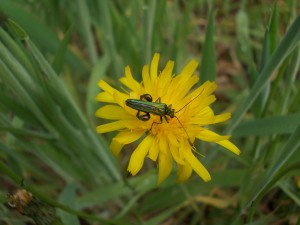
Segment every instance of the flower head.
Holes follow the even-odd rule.
[[[146,156],[158,164],[158,183],[160,183],[168,177],[173,167],[173,160],[177,165],[177,181],[183,181],[187,179],[191,176],[193,169],[205,182],[211,179],[210,174],[194,154],[195,149],[192,144],[196,138],[208,142],[214,142],[226,148],[236,154],[240,154],[239,149],[232,143],[228,140],[231,136],[221,136],[204,127],[208,125],[222,122],[230,119],[230,113],[215,115],[210,106],[216,99],[212,93],[216,88],[216,83],[207,81],[199,87],[191,90],[199,80],[198,76],[194,75],[195,70],[198,65],[197,61],[190,61],[178,75],[174,76],[172,72],[174,65],[174,61],[168,61],[164,69],[158,75],[158,70],[159,54],[155,53],[150,67],[147,65],[143,66],[142,75],[143,82],[139,83],[133,77],[128,65],[125,69],[125,76],[120,78],[120,82],[129,90],[126,94],[113,88],[101,79],[98,84],[103,91],[96,96],[96,101],[109,103],[96,111],[96,116],[104,119],[113,120],[113,122],[101,125],[96,128],[98,133],[104,133],[114,131],[118,131],[118,133],[112,140],[110,147],[114,154],[118,155],[124,145],[134,142],[140,139],[142,140],[133,152],[129,161],[128,170],[132,175],[136,175],[142,167]]]

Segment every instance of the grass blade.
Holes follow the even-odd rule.
[[[265,66],[255,82],[248,96],[239,106],[233,115],[230,126],[228,127],[227,132],[234,130],[241,120],[243,116],[251,106],[257,97],[261,92],[272,75],[273,73],[281,64],[291,52],[292,50],[296,48],[299,43],[300,39],[300,13],[291,26],[275,51],[268,62]]]
[[[214,40],[215,19],[215,13],[211,10],[209,17],[208,24],[203,47],[202,57],[200,66],[201,82],[202,83],[203,83],[209,80],[210,81],[215,81],[216,77],[216,56]]]

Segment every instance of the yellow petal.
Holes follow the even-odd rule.
[[[180,76],[182,80],[182,81],[187,80],[194,74],[194,72],[198,66],[199,63],[197,61],[193,60],[191,60],[183,69],[179,75],[177,76]]]
[[[161,152],[159,154],[159,161],[158,170],[159,168],[158,177],[158,185],[162,183],[170,174],[172,170],[173,166],[173,160],[171,155],[169,151],[165,152],[167,153]]]
[[[232,152],[238,155],[240,154],[240,150],[231,142],[228,140],[225,140],[216,142],[218,144],[226,148]]]
[[[126,94],[122,93],[118,91],[115,91],[113,94],[113,96],[115,100],[115,102],[119,105],[124,108],[125,106],[125,101],[130,97]]]
[[[218,123],[223,122],[231,118],[231,113],[225,113],[217,115],[215,117],[215,123]]]
[[[158,145],[159,143],[159,148],[160,152],[164,152],[163,153],[167,154],[168,150],[168,145],[167,140],[166,138],[162,136],[159,140],[159,141]]]
[[[128,130],[120,131],[113,139],[113,141],[116,141],[120,143],[127,144],[131,143],[139,139],[145,132],[145,130],[140,130],[134,129],[136,130]]]
[[[205,108],[201,109],[201,111],[197,113],[197,116],[202,117],[207,117],[214,116],[214,113],[212,109],[210,108],[212,107],[206,106],[208,107],[203,107]]]
[[[107,83],[103,80],[101,80],[98,82],[98,86],[103,90],[111,95],[112,95],[114,91],[115,91],[117,90],[113,88]]]
[[[180,151],[179,149],[180,145],[176,137],[171,133],[168,136],[169,148],[172,155],[172,156],[177,163],[180,164],[184,165],[185,163],[182,157],[180,156],[179,151]]]
[[[173,158],[177,164],[179,164],[184,165],[185,163],[183,159],[182,157],[181,159],[179,152],[179,148],[175,146],[170,146],[169,149],[170,147],[170,151]]]
[[[124,145],[124,144],[121,143],[117,141],[113,140],[112,141],[110,145],[110,148],[112,152],[115,156],[118,156],[120,152]]]
[[[184,151],[185,158],[186,160],[197,174],[205,181],[207,182],[207,181],[211,180],[211,177],[209,173],[205,167],[202,164],[193,154],[191,150],[192,149],[186,149],[186,151]]]
[[[204,129],[200,131],[196,136],[196,138],[197,138],[204,141],[211,142],[216,142],[229,139],[230,138],[229,134],[228,136],[223,136],[219,135],[216,133],[207,129],[203,128]]]
[[[123,77],[119,79],[121,83],[122,83],[133,91],[135,92],[139,92],[140,88],[140,84],[134,79],[131,73],[130,67],[128,66],[126,66],[125,69],[125,77]]]
[[[176,181],[179,182],[183,182],[185,181],[191,176],[192,172],[192,167],[187,163],[184,165],[182,165],[178,164],[177,177]]]
[[[137,174],[143,166],[144,160],[149,150],[149,148],[152,142],[153,142],[153,138],[152,137],[148,135],[143,140],[134,151],[130,158],[129,164],[128,166],[128,170],[133,176]]]
[[[152,60],[150,70],[151,81],[154,82],[157,78],[158,64],[160,56],[160,54],[156,53],[155,53]]]
[[[105,133],[117,130],[120,130],[126,127],[124,125],[121,121],[116,121],[114,122],[113,122],[102,125],[96,127],[96,132],[99,133]]]
[[[198,64],[196,61],[192,60],[186,65],[180,73],[180,74],[175,77],[172,81],[173,93],[173,95],[177,95],[178,90],[180,92],[184,87],[185,89],[186,85],[190,80]],[[198,79],[195,75],[193,79]],[[186,92],[186,89],[183,91]]]
[[[113,97],[113,96],[106,92],[102,92],[98,94],[97,94],[95,98],[96,101],[101,102],[115,103],[115,101]]]
[[[172,95],[175,96],[172,98],[177,99],[183,99],[195,84],[199,81],[199,77],[195,75],[196,76],[193,76],[184,83],[179,82],[177,88],[172,87],[173,89],[174,90]],[[171,84],[170,87],[172,86]]]
[[[152,122],[150,121],[142,121],[138,119],[134,116],[132,116],[132,118],[124,120],[123,121],[124,126],[129,129],[131,130],[139,128],[140,129],[142,129],[146,131],[150,129]]]
[[[149,74],[149,66],[147,65],[145,65],[142,70],[142,77],[145,90],[146,93],[150,93],[150,91],[152,88],[152,86]]]
[[[213,117],[200,117],[196,116],[198,117],[194,117],[190,119],[189,124],[196,124],[202,126],[208,125],[210,124],[214,124],[215,122],[215,118]]]
[[[215,116],[205,117],[197,115],[197,116],[190,119],[189,123],[192,124],[196,124],[201,126],[223,122],[227,120],[231,117],[231,114],[229,113],[226,113],[218,115]]]
[[[215,82],[207,81],[203,84],[204,87],[203,94],[208,95],[209,95],[215,91],[217,87],[216,83]]]
[[[159,96],[161,96],[165,95],[166,91],[166,88],[169,86],[172,79],[172,73],[174,65],[174,62],[172,61],[168,61],[165,67],[160,74],[159,77],[158,87],[157,87],[160,93],[159,92]]]
[[[216,101],[216,97],[213,95],[208,96],[204,96],[200,95],[198,98],[197,96],[195,100],[190,100],[190,103],[189,108],[193,113],[194,115],[198,115],[198,113],[202,111],[202,109],[208,106],[214,102]]]
[[[191,94],[184,98],[181,102],[178,109],[176,109],[176,112],[181,111],[182,114],[184,110],[180,110],[180,109],[189,108],[190,111],[192,111],[193,115],[199,115],[197,114],[203,110],[203,109],[213,103],[216,99],[214,95],[212,95],[208,96],[204,95],[200,92],[200,95],[193,95]]]
[[[127,113],[124,109],[119,106],[113,105],[105,105],[97,110],[95,114],[96,117],[112,120],[116,120],[123,119],[131,118],[133,116]]]
[[[193,76],[193,74],[198,64],[196,61],[192,60],[187,64],[181,72],[180,74],[173,78],[172,82],[169,87],[170,88],[169,92],[171,96],[175,96],[174,99],[179,99],[183,98],[190,89],[191,88],[191,84],[194,83],[194,84],[200,79],[196,76]]]
[[[169,133],[167,137],[169,144],[174,146],[179,147],[179,143],[177,138],[173,133]]]
[[[158,156],[159,152],[159,148],[156,140],[154,140],[151,145],[149,151],[148,158],[149,158],[153,161],[157,161]]]

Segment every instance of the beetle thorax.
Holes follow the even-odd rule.
[[[172,119],[175,115],[175,110],[171,108],[173,107],[170,107],[173,105],[168,105],[170,106],[166,107],[165,111],[166,115],[170,116]]]

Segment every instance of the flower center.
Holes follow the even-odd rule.
[[[173,117],[174,118],[170,118],[169,116],[167,116],[168,120],[168,123],[163,117],[162,119],[162,123],[160,123],[160,117],[153,119],[153,122],[151,132],[154,136],[161,135],[167,135],[171,133],[174,135],[181,135],[184,130],[182,126],[179,122],[177,118]]]

